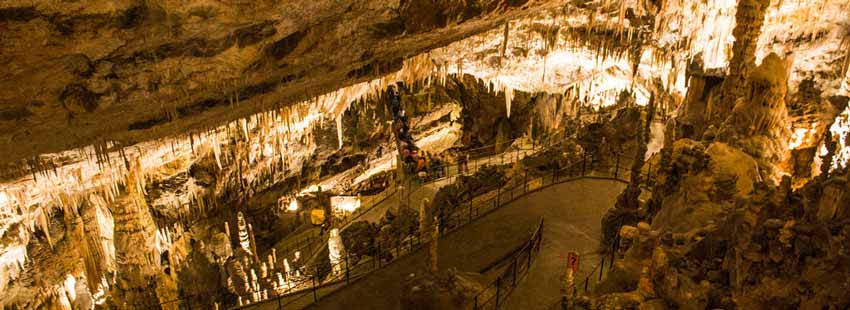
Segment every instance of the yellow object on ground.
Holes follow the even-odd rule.
[[[310,214],[311,216],[311,223],[314,225],[321,225],[325,220],[325,210],[321,209],[312,209]]]

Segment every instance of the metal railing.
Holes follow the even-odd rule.
[[[536,230],[533,233],[531,238],[526,242],[509,258],[510,264],[498,275],[496,280],[473,297],[471,308],[476,310],[483,309],[498,309],[506,298],[518,284],[521,279],[529,273],[533,259],[539,254],[542,241],[544,219],[541,218]]]

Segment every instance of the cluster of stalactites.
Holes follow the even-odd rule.
[[[341,115],[353,101],[377,98],[386,86],[398,80],[410,83],[426,80],[431,83],[433,73],[444,72],[436,77],[436,81],[445,81],[445,69],[440,69],[432,63],[427,53],[405,60],[402,70],[374,80],[345,87],[303,102],[236,120],[210,130],[162,140],[146,142],[127,147],[111,142],[102,143],[63,153],[43,156],[30,162],[26,170],[33,172],[29,177],[24,177],[0,190],[4,198],[0,203],[0,208],[11,213],[21,215],[30,220],[26,223],[31,225],[45,222],[42,215],[31,216],[31,210],[46,205],[56,205],[66,209],[66,204],[58,198],[60,193],[69,193],[69,199],[77,200],[91,192],[98,192],[111,204],[120,194],[120,188],[126,187],[129,163],[137,159],[139,173],[133,174],[137,193],[145,194],[144,179],[146,174],[174,161],[202,158],[211,152],[218,167],[222,169],[233,161],[240,160],[255,164],[265,159],[276,158],[280,161],[295,157],[304,152],[304,148],[292,147],[296,144],[312,145],[312,129],[329,117],[337,120],[339,145],[342,146]],[[252,146],[242,159],[227,156],[222,149],[232,141],[242,141]],[[56,165],[60,158],[75,158],[76,162],[65,165]],[[265,165],[252,166],[257,170],[267,170],[273,161],[264,161]],[[247,171],[247,179],[265,172]],[[201,201],[195,201],[195,205],[202,205]]]
[[[277,167],[286,167],[286,162],[305,156],[316,147],[312,141],[313,129],[327,118],[336,118],[340,148],[342,144],[341,116],[353,101],[377,98],[390,83],[401,81],[411,84],[423,81],[427,83],[445,83],[447,72],[445,66],[434,65],[427,53],[405,60],[402,70],[378,79],[353,85],[303,102],[256,114],[230,122],[208,131],[143,143],[127,147],[111,141],[57,154],[42,156],[24,168],[33,174],[0,188],[0,209],[3,213],[16,215],[10,221],[26,224],[21,229],[21,255],[9,250],[3,255],[19,257],[3,267],[12,279],[20,272],[26,258],[26,245],[30,233],[39,230],[46,235],[49,243],[54,243],[47,223],[54,205],[69,214],[78,214],[80,203],[91,195],[101,197],[103,205],[114,204],[124,189],[139,197],[130,200],[135,208],[148,207],[144,202],[146,175],[169,163],[183,161],[186,167],[195,160],[211,155],[220,170],[237,161],[246,162],[240,175],[249,181],[253,178],[268,179],[266,186],[282,179],[288,171]],[[174,232],[180,228],[155,230],[153,236],[160,252],[171,247]],[[174,206],[179,210],[194,212],[193,207],[202,212],[208,206],[202,193],[189,193],[192,197],[190,206]],[[231,145],[233,141],[249,145],[246,152],[233,152]],[[10,279],[1,279],[5,285]],[[71,162],[63,166],[59,162]],[[242,154],[243,158],[233,157]]]

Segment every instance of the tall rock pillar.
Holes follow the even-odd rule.
[[[729,65],[729,73],[723,84],[722,94],[715,106],[710,109],[711,123],[718,126],[728,117],[738,98],[742,97],[746,93],[747,85],[746,81],[750,71],[755,67],[755,55],[757,44],[765,18],[766,11],[770,4],[770,0],[739,0],[736,15],[736,23],[733,33],[735,40],[732,51],[733,55]]]
[[[144,178],[137,160],[129,170],[126,183],[127,194],[117,201],[112,207],[114,222],[114,236],[117,272],[116,283],[113,287],[113,294],[116,308],[123,309],[145,308],[159,304],[156,289],[157,277],[161,274],[160,255],[157,249],[156,234],[156,226],[144,197]]]

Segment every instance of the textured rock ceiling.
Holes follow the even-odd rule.
[[[285,147],[309,134],[316,123],[337,120],[353,100],[374,95],[395,80],[440,82],[449,74],[470,74],[509,94],[515,90],[566,94],[595,105],[610,104],[623,89],[635,90],[639,104],[647,101],[651,93],[664,93],[676,105],[686,93],[688,60],[702,55],[705,70],[725,70],[730,60],[737,4],[734,0],[601,1],[438,1],[218,1],[44,1],[5,1],[0,4],[0,97],[0,226],[3,243],[0,259],[1,288],[28,254],[25,247],[32,232],[46,225],[44,213],[69,203],[64,195],[83,197],[92,192],[104,193],[110,201],[121,194],[118,187],[127,177],[129,163],[138,159],[138,169],[151,180],[168,178],[205,156],[213,156],[221,168],[221,144],[232,135],[240,135],[254,147],[243,155],[250,160],[284,153],[296,163],[315,150],[315,146],[298,149]],[[773,51],[791,65],[788,93],[792,97],[803,79],[813,79],[824,97],[848,94],[847,62],[850,55],[849,0],[771,2],[756,49],[757,62]],[[241,173],[257,179],[268,167],[258,164]],[[834,131],[847,135],[847,113]],[[841,139],[845,160],[850,157],[850,150]],[[191,191],[178,199],[184,205],[192,196]]]
[[[3,29],[0,62],[6,71],[0,81],[0,132],[1,164],[15,163],[41,154],[61,151],[104,141],[121,141],[124,145],[213,126],[276,106],[288,104],[399,69],[402,59],[493,27],[501,21],[553,4],[540,1],[481,1],[474,8],[439,4],[400,8],[397,1],[364,0],[354,1],[4,1],[0,6],[0,25]]]

